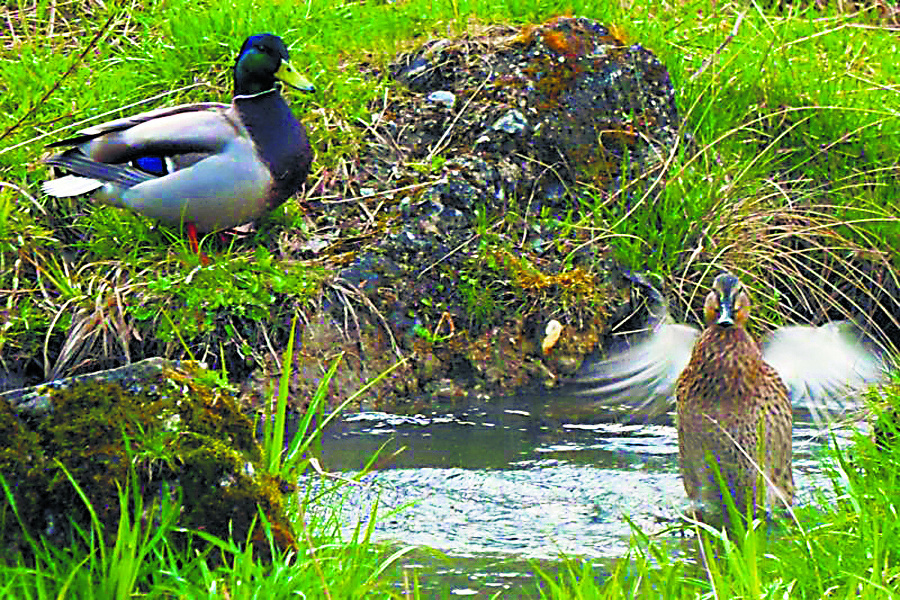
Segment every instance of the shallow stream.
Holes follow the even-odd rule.
[[[500,597],[538,597],[533,565],[554,571],[559,554],[592,558],[599,574],[628,550],[630,527],[622,515],[627,515],[646,532],[659,531],[671,524],[688,503],[678,474],[676,429],[671,425],[620,425],[612,423],[586,424],[568,420],[542,398],[515,398],[490,408],[410,417],[376,413],[349,414],[328,429],[323,444],[323,464],[329,472],[351,477],[386,442],[378,469],[363,478],[364,486],[345,486],[332,501],[341,502],[349,536],[358,520],[366,523],[377,498],[378,514],[373,536],[378,540],[430,548],[440,552],[418,551],[404,557],[403,568],[417,570],[423,597],[491,596],[501,591]],[[798,418],[794,430],[794,476],[798,492],[795,503],[809,502],[815,489],[831,489],[822,471],[821,451],[825,442],[816,428]],[[684,541],[675,533],[662,541],[671,543],[676,554]],[[838,437],[848,440],[852,432],[843,429]]]

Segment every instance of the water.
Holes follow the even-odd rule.
[[[340,502],[349,533],[358,521],[367,522],[377,498],[379,508],[373,539],[438,550],[416,552],[404,558],[403,568],[418,570],[421,589],[440,596],[471,595],[485,598],[502,591],[504,597],[536,597],[533,564],[553,571],[560,553],[591,559],[601,574],[629,548],[630,526],[622,516],[627,515],[646,532],[659,531],[672,524],[688,503],[678,474],[676,429],[668,424],[622,426],[614,423],[580,423],[550,408],[544,399],[517,398],[492,408],[408,417],[377,413],[348,415],[327,430],[323,443],[323,465],[328,471],[347,477],[357,473],[382,444],[386,444],[375,471],[362,478],[362,486],[345,486],[331,501]],[[830,489],[818,457],[823,443],[814,427],[799,422],[794,429],[794,473],[798,503],[808,502],[817,489]],[[680,552],[681,539],[670,533],[674,553]],[[844,429],[838,436],[846,441],[852,433]]]

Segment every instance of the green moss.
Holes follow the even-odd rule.
[[[197,381],[204,372],[192,366],[168,367],[141,383],[88,380],[57,390],[45,389],[52,412],[22,420],[4,401],[0,407],[0,433],[9,441],[0,453],[0,471],[12,489],[21,518],[30,534],[66,534],[70,519],[85,528],[88,514],[64,472],[70,473],[82,488],[107,530],[114,533],[119,515],[118,489],[136,480],[147,505],[169,486],[182,492],[182,509],[179,525],[242,541],[259,508],[277,530],[287,532],[280,482],[262,471],[260,449],[255,439],[253,425],[230,394]],[[14,543],[18,534],[5,527],[3,544]],[[290,545],[290,535],[286,533],[278,541]]]

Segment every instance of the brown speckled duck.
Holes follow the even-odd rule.
[[[820,413],[816,404],[833,404],[884,378],[885,365],[880,357],[864,345],[850,323],[833,322],[820,327],[791,326],[776,330],[759,345],[746,330],[751,300],[738,278],[727,272],[717,276],[704,304],[705,329],[701,332],[689,326],[672,323],[657,291],[650,289],[657,302],[654,307],[656,322],[650,335],[625,350],[591,366],[580,378],[581,394],[592,394],[599,403],[629,405],[647,417],[667,411],[675,395],[679,448],[679,464],[686,492],[704,517],[724,514],[726,502],[715,473],[716,467],[739,512],[744,513],[749,508],[791,505],[794,491],[791,462],[792,403],[808,406],[814,416]]]
[[[695,343],[688,364],[676,380],[676,398],[680,469],[685,489],[690,499],[701,506],[701,510],[722,510],[725,501],[715,472],[717,467],[722,482],[726,484],[738,511],[763,504],[757,483],[764,481],[763,489],[767,490],[765,503],[772,506],[792,504],[794,489],[792,470],[792,408],[787,387],[776,370],[765,361],[759,346],[745,329],[751,303],[740,281],[729,272],[716,278],[705,301],[704,312],[706,326]]]
[[[276,80],[309,92],[314,87],[292,67],[283,39],[268,33],[251,36],[243,43],[234,66],[234,96],[231,104],[199,103],[159,109],[108,122],[80,131],[77,137],[56,142],[50,147],[70,147],[45,161],[70,174],[44,183],[45,194],[62,197],[92,193],[95,200],[118,207],[128,208],[173,227],[184,226],[196,250],[196,232],[207,233],[247,223],[281,204],[299,190],[309,171],[313,155],[305,130],[281,95]]]

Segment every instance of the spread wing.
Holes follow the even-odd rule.
[[[857,407],[860,394],[868,387],[884,380],[888,365],[883,357],[865,343],[863,334],[851,323],[846,321],[833,321],[819,327],[801,326],[790,326],[779,328],[767,336],[761,344],[764,360],[776,369],[788,388],[793,407],[807,409],[818,424],[824,423],[823,413],[840,413]]]
[[[586,365],[575,379],[573,394],[583,396],[592,396],[596,404],[601,407],[629,413],[628,421],[636,422],[650,421],[673,410],[675,386],[678,377],[688,363],[699,332],[695,327],[673,323],[667,318],[646,334],[625,343],[623,347],[610,353],[609,358]]]

